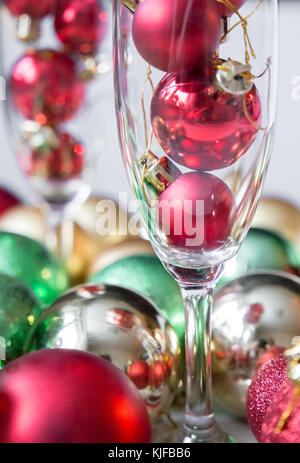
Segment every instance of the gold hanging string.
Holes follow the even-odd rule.
[[[300,386],[296,387],[295,386],[294,394],[293,398],[288,408],[282,415],[276,427],[275,432],[276,434],[280,434],[284,428],[296,404],[298,399],[300,396]]]
[[[248,18],[253,14],[254,14],[260,5],[262,0],[260,0],[254,11],[250,13],[247,18],[244,18],[240,13],[238,9],[228,0],[215,0],[218,2],[224,5],[228,8],[239,17],[240,21],[226,32],[222,38],[223,41],[229,33],[231,31],[238,25],[241,24],[243,29],[244,42],[245,46],[245,60],[248,65],[250,61],[250,53],[255,60],[256,56],[249,37],[247,29],[248,24],[247,19]],[[249,54],[249,50],[250,48],[250,52]]]
[[[260,6],[262,2],[262,0],[259,0],[258,3],[252,12],[251,12],[244,18],[246,21],[257,11]],[[243,22],[241,20],[239,21],[228,29],[224,35],[224,38],[237,27]]]

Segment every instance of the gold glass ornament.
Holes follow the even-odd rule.
[[[300,249],[300,211],[297,207],[285,200],[273,198],[263,198],[259,204],[252,225],[253,227],[262,228],[278,232],[279,233],[293,243]]]
[[[171,326],[153,303],[133,291],[115,286],[105,285],[88,284],[75,288],[54,302],[50,308],[43,311],[34,325],[25,347],[25,352],[45,348],[63,348],[83,350],[105,358],[124,371],[140,391],[152,420],[156,419],[160,414],[167,413],[175,395],[180,378],[180,350],[179,339]]]
[[[249,386],[263,355],[269,352],[271,348],[275,346],[285,348],[290,346],[293,338],[299,334],[300,326],[300,278],[289,276],[282,272],[256,273],[248,274],[233,281],[220,288],[215,294],[212,322],[213,329],[212,340],[213,353],[212,357],[214,394],[217,401],[227,410],[240,417],[246,418],[246,395]]]

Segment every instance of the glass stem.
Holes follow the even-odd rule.
[[[185,304],[186,330],[186,375],[187,373],[185,422],[184,423],[185,431],[191,438],[196,437],[200,434],[210,433],[214,426],[214,417],[212,405],[212,388],[211,365],[211,320],[212,298],[214,285],[210,285],[199,287],[181,285],[181,289]]]
[[[73,244],[74,226],[72,221],[64,217],[64,211],[60,209],[55,209],[49,208],[46,215],[47,222],[46,245],[50,249],[55,253],[61,258],[65,260],[69,258],[72,253],[73,249]]]

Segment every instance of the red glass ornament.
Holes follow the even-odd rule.
[[[173,74],[167,74],[160,82],[152,99],[151,108],[151,116],[152,124],[155,134],[161,145],[171,159],[182,165],[195,170],[214,170],[224,168],[237,161],[251,146],[257,134],[261,121],[261,105],[259,96],[255,86],[246,95],[234,96],[228,93],[224,93],[214,87],[210,79],[204,78],[199,75],[190,77],[185,80],[179,79]],[[245,102],[247,110],[247,116],[244,109]]]
[[[55,20],[55,30],[60,41],[66,45],[70,49],[85,54],[91,54],[96,52],[100,42],[104,37],[107,29],[108,15],[103,9],[99,0],[60,0],[57,5]]]
[[[18,205],[19,204],[19,200],[13,195],[7,191],[1,188],[0,189],[0,215],[1,215],[7,210],[14,206]]]
[[[233,15],[234,13],[234,12],[229,6],[228,8],[225,4],[219,3],[217,0],[217,8],[219,13],[221,17],[229,17]],[[247,0],[229,0],[232,5],[238,10],[246,1]]]
[[[287,358],[283,355],[279,355],[279,356],[263,365],[257,372],[253,379],[248,391],[247,400],[247,418],[251,429],[256,438],[260,441],[262,427],[266,413],[276,394],[284,382],[287,382]]]
[[[291,444],[296,443],[300,443],[300,397],[299,395],[291,413],[286,421],[284,426],[280,433],[275,432],[278,424],[282,416],[289,408],[295,396],[295,389],[291,381],[286,381],[279,389],[268,409],[262,426],[260,442],[265,443],[287,443]]]
[[[130,367],[127,374],[128,376],[138,389],[142,389],[146,388],[149,384],[149,375],[150,373],[149,366],[146,361],[142,360],[141,360],[134,362]]]
[[[85,159],[85,149],[83,145],[69,134],[65,132],[54,134],[57,145],[55,146],[46,143],[38,148],[34,149],[28,154],[19,153],[20,165],[26,174],[32,176],[38,176],[50,180],[68,180],[80,175],[83,170]]]
[[[224,182],[216,176],[206,173],[201,173],[194,172],[183,174],[174,181],[159,197],[158,219],[160,228],[167,238],[169,244],[178,248],[196,250],[208,250],[215,249],[223,245],[226,241],[230,234],[235,214],[235,203],[234,198],[230,190]]]
[[[136,47],[140,54],[147,62],[161,70],[172,72],[182,72],[199,67],[201,61],[208,59],[218,47],[221,35],[221,21],[214,2],[210,0],[199,0],[192,2],[188,0],[147,0],[138,3],[133,17],[132,30],[132,36]]]
[[[12,362],[0,372],[0,443],[137,443],[150,442],[151,428],[148,414],[139,393],[128,379],[126,375],[106,360],[85,352],[60,349],[36,351]]]
[[[11,14],[17,17],[26,14],[33,18],[41,18],[53,12],[56,4],[58,0],[4,0],[4,2]]]
[[[17,62],[13,68],[10,80],[11,99],[14,105],[25,118],[36,121],[41,125],[50,124],[54,124],[68,120],[72,118],[83,103],[85,90],[84,84],[77,78],[73,61],[66,55],[57,51],[47,50],[41,50],[37,51],[29,51]]]

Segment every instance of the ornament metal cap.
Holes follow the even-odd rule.
[[[228,93],[239,96],[243,95],[247,93],[252,89],[253,85],[253,79],[250,71],[251,69],[250,65],[237,62],[229,59],[229,60],[219,65],[216,74],[216,86],[220,91]]]

